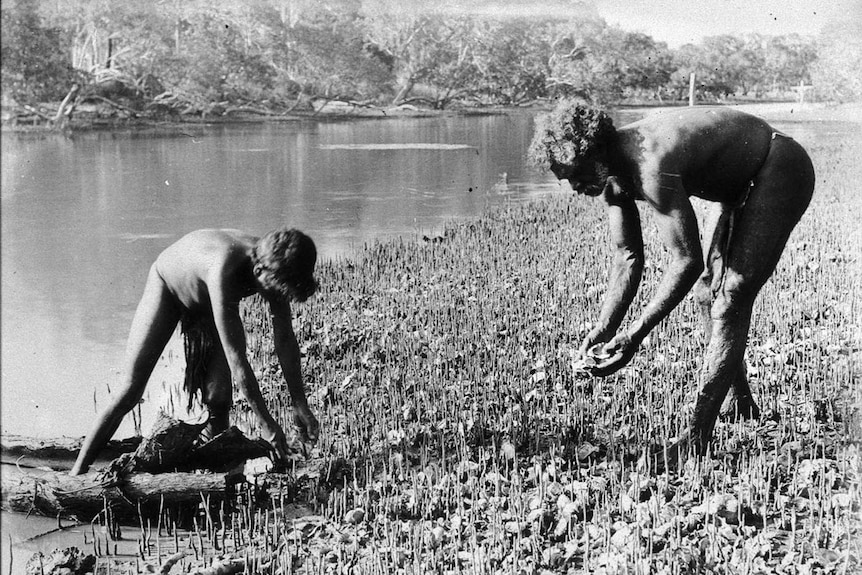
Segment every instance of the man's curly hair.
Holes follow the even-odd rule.
[[[317,289],[318,285],[313,275],[317,256],[316,247],[312,239],[297,229],[280,229],[271,232],[260,238],[253,251],[252,257],[255,274],[265,290],[280,294],[286,298],[300,302],[307,300]]]
[[[571,100],[561,100],[551,112],[537,117],[534,136],[528,151],[528,160],[536,166],[548,167],[553,164],[572,165],[579,159],[587,156],[609,143],[615,138],[616,132],[611,118],[604,112]]]

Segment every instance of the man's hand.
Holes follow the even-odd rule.
[[[294,423],[299,434],[301,441],[305,444],[316,444],[319,434],[319,423],[311,411],[307,407],[304,409],[296,409],[294,416]]]
[[[627,365],[637,351],[638,344],[632,341],[627,334],[618,334],[608,343],[603,345],[599,344],[589,348],[586,353],[595,361],[587,363],[585,368],[592,376],[603,377],[610,375]]]

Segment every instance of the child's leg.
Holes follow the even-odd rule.
[[[230,370],[223,352],[220,347],[215,347],[208,362],[208,367],[204,387],[202,391],[202,399],[209,412],[209,418],[204,433],[206,437],[211,438],[229,428],[229,415],[232,405],[232,387]]]
[[[116,431],[125,415],[135,407],[142,397],[149,378],[163,350],[170,338],[179,320],[180,314],[179,307],[156,270],[152,266],[142,298],[135,313],[127,343],[123,386],[113,398],[110,404],[100,415],[82,447],[71,474],[75,475],[86,471],[99,452]]]

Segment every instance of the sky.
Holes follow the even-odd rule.
[[[440,11],[492,15],[523,16],[533,14],[562,15],[595,14],[627,31],[643,32],[675,48],[687,43],[697,43],[706,36],[755,32],[767,35],[781,35],[793,33],[810,36],[817,36],[825,24],[836,19],[855,18],[862,20],[862,0],[530,0],[407,0],[389,0],[395,8],[409,10],[433,8]]]
[[[615,24],[624,30],[644,32],[674,48],[686,43],[696,43],[706,36],[730,33],[736,34],[754,32],[769,35],[780,35],[794,33],[805,35],[817,35],[826,23],[837,18],[862,18],[862,2],[849,0],[710,0],[698,2],[694,0],[593,0],[599,14],[610,24]]]

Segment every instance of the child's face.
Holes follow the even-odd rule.
[[[288,282],[287,286],[291,299],[298,302],[304,302],[316,292],[318,287],[316,280],[311,276],[300,281]]]

